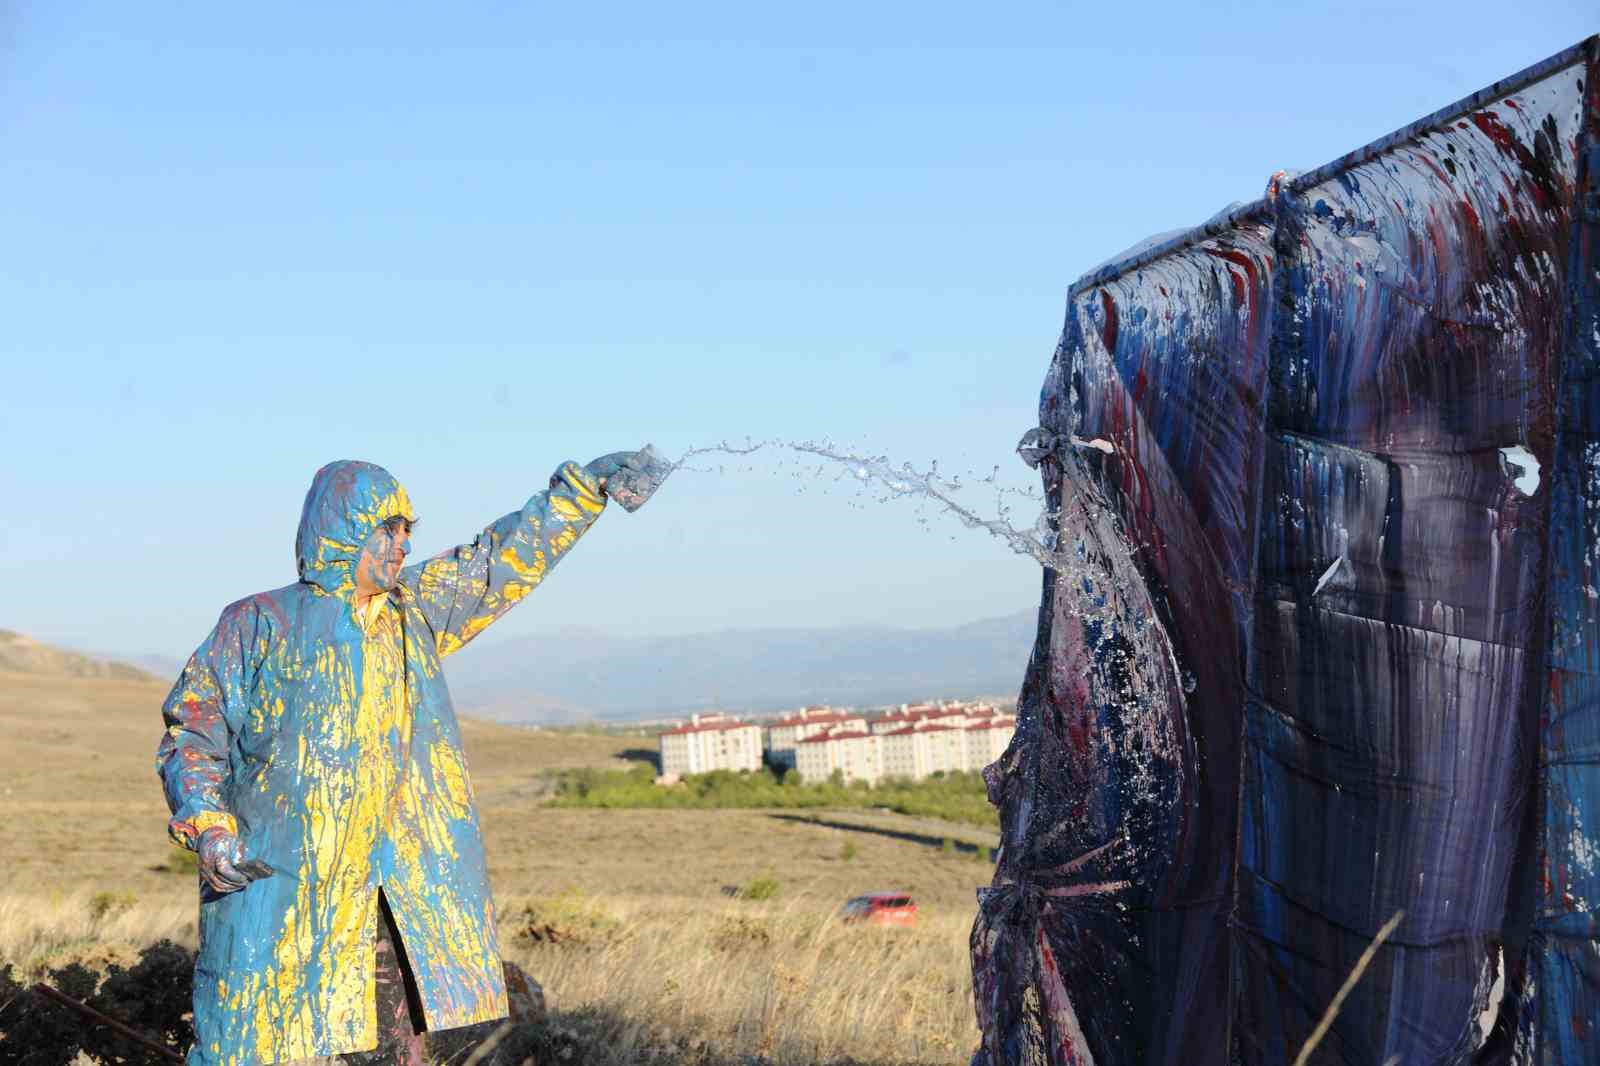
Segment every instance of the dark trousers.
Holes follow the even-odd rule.
[[[335,1057],[335,1061],[356,1066],[422,1066],[424,1021],[420,1000],[403,953],[402,942],[386,900],[380,890],[376,953],[377,1048],[367,1051],[353,1052]]]

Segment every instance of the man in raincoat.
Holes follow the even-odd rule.
[[[504,1017],[507,1000],[478,818],[440,659],[462,647],[535,587],[615,497],[631,510],[644,500],[666,470],[648,449],[560,467],[544,490],[464,544],[405,568],[413,511],[406,492],[386,470],[368,463],[341,460],[319,469],[306,496],[296,542],[299,582],[230,604],[186,666],[162,709],[167,726],[156,757],[171,812],[172,840],[198,853],[201,875],[200,946],[195,973],[193,1066],[244,1066],[372,1051],[389,1061],[420,1062],[420,1029],[446,1029]]]

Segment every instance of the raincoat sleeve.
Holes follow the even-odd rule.
[[[566,462],[552,476],[549,489],[532,496],[520,511],[509,513],[486,527],[473,541],[448,550],[402,572],[401,580],[431,628],[441,657],[458,650],[532,591],[598,517],[607,502],[597,477],[575,462]]]
[[[216,627],[189,659],[162,708],[166,729],[157,751],[157,767],[172,815],[167,828],[172,841],[194,851],[201,833],[216,825],[237,833],[236,821],[224,803],[224,788],[229,772],[229,747],[263,656],[265,617],[247,600],[225,609]]]

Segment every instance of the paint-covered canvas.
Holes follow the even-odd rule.
[[[1076,283],[1041,399],[1041,427],[1056,444],[1039,462],[1069,565],[1048,573],[1013,746],[987,775],[1002,818],[1003,853],[972,933],[982,1063],[1291,1063],[1380,927],[1403,912],[1310,1059],[1328,1063],[1585,1063],[1600,1045],[1600,325],[1600,52],[1594,38],[1315,172],[1274,177],[1264,198],[1102,268]]]

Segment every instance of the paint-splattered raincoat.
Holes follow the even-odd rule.
[[[297,539],[300,582],[233,603],[188,663],[164,706],[167,731],[156,758],[171,810],[170,835],[191,849],[204,829],[221,824],[237,831],[244,859],[262,859],[278,872],[225,896],[202,887],[191,1065],[270,1063],[370,1049],[375,1045],[374,946],[380,888],[392,907],[430,1029],[444,1029],[503,1017],[507,1004],[479,824],[440,659],[463,646],[536,586],[598,516],[605,504],[597,478],[574,463],[561,466],[550,487],[467,543],[403,570],[379,624],[364,629],[353,609],[354,564],[370,533],[388,517],[412,514],[406,492],[390,474],[371,464],[339,461],[319,471],[307,496]]]

